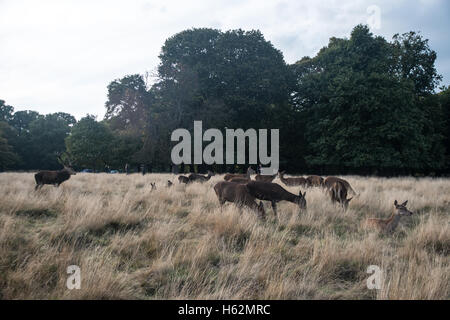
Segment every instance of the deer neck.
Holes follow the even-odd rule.
[[[399,214],[395,214],[395,211],[390,218],[386,220],[386,231],[391,232],[395,230],[395,229],[398,225],[401,217]]]

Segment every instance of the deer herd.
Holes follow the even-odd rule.
[[[315,175],[305,177],[285,177],[285,171],[272,175],[256,175],[253,181],[251,176],[256,173],[250,166],[245,174],[233,174],[229,173],[224,175],[224,180],[214,184],[214,190],[221,206],[226,202],[230,202],[240,207],[247,207],[255,211],[260,218],[264,221],[266,217],[263,201],[270,201],[275,218],[277,218],[277,203],[281,201],[287,201],[298,205],[300,214],[307,210],[306,193],[300,190],[298,195],[291,193],[278,184],[272,181],[278,176],[283,184],[287,186],[299,186],[303,188],[310,188],[315,187],[322,188],[328,195],[331,202],[340,205],[344,211],[348,208],[350,202],[357,194],[351,186],[349,182],[341,178],[332,176],[325,178]],[[370,228],[386,233],[394,231],[402,217],[414,214],[406,208],[407,202],[400,204],[395,200],[392,215],[387,219],[370,218],[363,223],[363,227]],[[45,184],[58,186],[76,173],[71,166],[63,163],[58,156],[59,161],[64,165],[64,169],[57,171],[40,171],[35,174],[36,185],[34,190],[39,190]],[[209,170],[206,176],[199,174],[193,173],[188,176],[181,175],[177,178],[180,184],[191,184],[197,182],[203,183],[209,181],[214,174]],[[156,184],[151,182],[151,191],[156,190]],[[167,183],[168,189],[174,185],[169,179]],[[259,205],[256,200],[260,200]],[[349,194],[353,196],[348,198]]]

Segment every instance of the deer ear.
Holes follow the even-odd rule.
[[[354,198],[352,197],[348,199],[347,202],[349,202]]]
[[[303,198],[305,198],[306,194],[306,190],[303,194]]]
[[[403,204],[402,202],[402,206],[406,206],[408,201],[407,199]]]
[[[394,203],[395,206],[399,205],[398,204],[397,200],[395,200]]]

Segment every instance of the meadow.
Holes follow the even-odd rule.
[[[0,299],[450,299],[450,219],[450,178],[385,178],[345,176],[359,195],[352,200],[346,212],[331,203],[324,191],[319,188],[306,189],[307,211],[300,214],[297,206],[286,201],[278,204],[279,219],[275,219],[270,204],[265,202],[267,219],[264,223],[250,209],[240,209],[228,202],[221,208],[213,189],[214,184],[223,180],[223,176],[214,176],[205,184],[180,185],[175,175],[167,174],[77,174],[57,188],[47,185],[35,192],[34,174],[30,173],[0,173]],[[366,231],[360,224],[368,217],[390,217],[395,199],[401,202],[408,200],[408,207],[415,215],[404,218],[392,235]],[[383,273],[381,289],[368,290],[366,283],[369,265],[378,265]],[[69,290],[66,286],[68,265],[78,265],[81,271],[81,289]],[[300,187],[285,187],[297,195]],[[167,188],[167,179],[174,181],[174,186]],[[151,182],[156,182],[157,190],[151,191]],[[274,182],[282,184],[278,177]]]

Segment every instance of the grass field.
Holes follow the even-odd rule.
[[[450,299],[450,232],[449,228],[450,198],[450,179],[406,178],[390,179],[350,176],[346,177],[360,196],[352,200],[347,213],[331,203],[322,189],[307,189],[306,196],[308,211],[300,215],[295,204],[283,202],[278,205],[279,219],[275,220],[269,203],[265,203],[267,222],[261,222],[253,211],[239,209],[229,202],[221,209],[212,187],[223,176],[215,176],[206,184],[180,185],[175,176],[167,174],[137,175],[77,174],[58,188],[47,186],[35,192],[33,173],[1,173],[0,181],[0,299]],[[393,234],[387,235],[366,231],[360,224],[368,217],[388,217],[392,212],[394,200],[408,201],[408,209],[415,213],[412,217],[404,218]],[[381,290],[369,290],[366,285],[368,265],[378,265],[383,271],[383,284]],[[66,269],[71,264],[81,268],[81,290],[68,290],[66,286],[68,276]],[[176,184],[170,190],[165,186],[169,178]],[[152,192],[149,182],[156,182],[157,190]],[[299,187],[286,187],[297,194]]]

